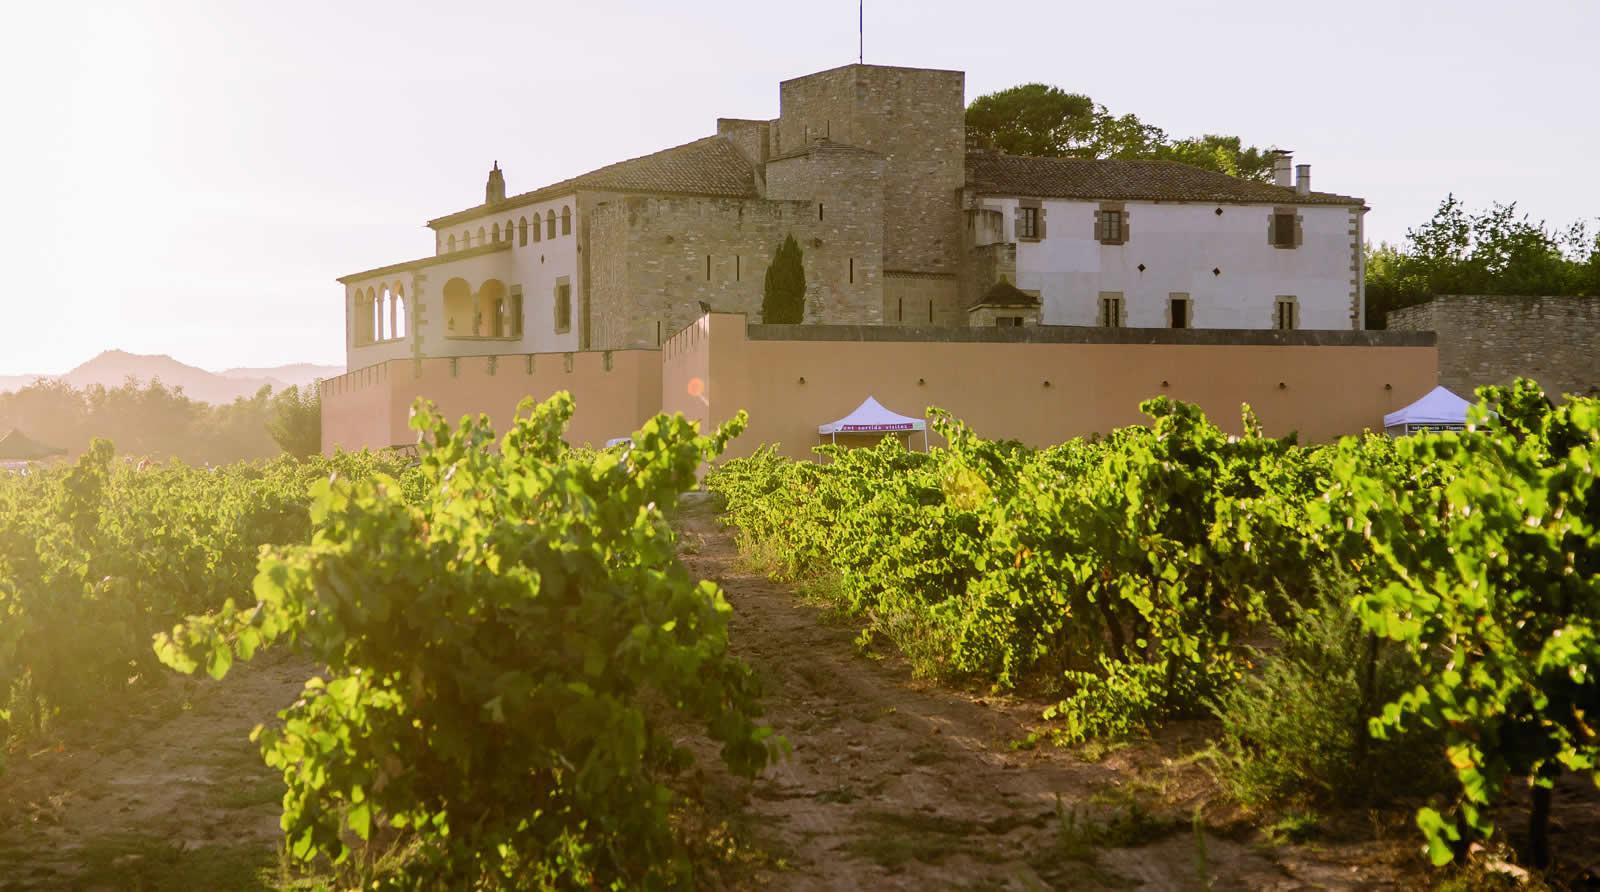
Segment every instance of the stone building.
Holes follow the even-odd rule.
[[[657,348],[707,312],[740,313],[759,321],[764,273],[779,243],[792,234],[804,250],[807,324],[957,327],[1027,325],[1257,329],[1353,329],[1362,318],[1361,199],[1311,191],[1308,165],[1291,183],[1289,156],[1282,154],[1274,184],[1253,183],[1171,162],[1022,158],[969,148],[964,127],[964,73],[956,71],[850,65],[780,83],[777,119],[718,119],[715,135],[509,196],[506,175],[495,163],[481,204],[428,221],[435,238],[433,255],[344,276],[348,367],[357,370],[392,360]]]

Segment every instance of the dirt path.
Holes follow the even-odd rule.
[[[237,665],[225,680],[173,678],[167,687],[134,703],[131,715],[61,731],[61,739],[97,741],[92,749],[47,747],[15,757],[0,781],[0,889],[271,889],[277,871],[282,781],[262,763],[256,746],[247,739],[252,728],[295,700],[311,668],[301,657],[267,652],[251,663]]]
[[[1348,867],[1322,862],[1315,853],[1250,845],[1196,830],[1186,816],[1143,804],[1142,791],[1116,758],[1091,765],[1054,746],[1015,750],[1039,705],[981,698],[914,683],[903,664],[864,657],[853,643],[854,630],[829,620],[783,587],[740,569],[730,535],[718,525],[708,503],[694,499],[683,513],[684,561],[693,573],[721,583],[734,608],[732,646],[768,683],[766,720],[793,744],[793,754],[751,785],[747,806],[759,842],[785,863],[759,880],[787,889],[1025,889],[1064,888],[1231,889],[1374,888],[1386,885],[1364,869],[1359,880]]]

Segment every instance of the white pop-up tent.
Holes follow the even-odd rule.
[[[831,437],[836,444],[838,434],[868,434],[922,431],[924,450],[928,450],[926,420],[896,414],[884,407],[874,398],[869,396],[851,413],[833,422],[819,425],[818,430],[820,435]]]
[[[1421,431],[1438,430],[1461,430],[1465,428],[1467,411],[1471,403],[1442,386],[1438,386],[1411,405],[1385,415],[1384,422],[1386,433],[1392,436],[1402,436]]]

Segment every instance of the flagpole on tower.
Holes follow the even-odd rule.
[[[864,64],[864,0],[858,0],[858,64]]]

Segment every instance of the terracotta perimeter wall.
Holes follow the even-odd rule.
[[[458,358],[391,361],[324,382],[324,451],[414,443],[407,421],[412,400],[420,394],[434,401],[452,422],[469,413],[487,413],[502,430],[524,395],[542,399],[559,390],[570,390],[578,404],[568,441],[594,445],[632,432],[657,411],[681,412],[707,430],[745,409],[751,425],[730,447],[729,457],[747,455],[764,443],[777,443],[791,457],[806,458],[821,441],[815,426],[847,414],[869,395],[898,413],[920,417],[930,405],[949,410],[986,438],[1013,438],[1037,447],[1144,421],[1137,404],[1158,394],[1197,403],[1228,432],[1241,432],[1240,405],[1249,402],[1271,435],[1298,431],[1304,443],[1380,428],[1383,415],[1418,398],[1438,382],[1437,354],[1432,333],[1354,332],[1248,332],[1076,329],[915,329],[879,326],[749,326],[740,314],[709,314],[667,340],[661,349]]]
[[[898,413],[920,417],[929,406],[944,407],[987,438],[1013,438],[1037,447],[1146,420],[1136,408],[1141,401],[1159,395],[1197,403],[1224,429],[1241,432],[1240,404],[1250,403],[1270,435],[1298,431],[1304,443],[1380,428],[1383,414],[1410,403],[1436,385],[1437,354],[1430,337],[1337,332],[1257,333],[1249,343],[1061,343],[994,340],[877,340],[897,328],[866,332],[848,327],[808,326],[805,332],[782,331],[790,327],[752,326],[748,334],[741,316],[708,316],[710,420],[720,422],[744,407],[752,416],[748,430],[730,448],[729,457],[746,455],[763,443],[780,443],[785,454],[805,458],[820,441],[815,426],[844,416],[870,394]],[[1124,341],[1245,338],[1243,333],[1142,333],[1125,329]],[[662,384],[669,393],[687,385],[669,365]],[[1067,336],[1108,337],[1089,330],[1068,330]],[[1295,339],[1325,343],[1270,343]]]
[[[577,407],[566,438],[575,445],[601,445],[608,439],[631,434],[660,409],[662,365],[657,350],[633,350],[394,360],[323,382],[323,451],[330,454],[335,447],[351,450],[415,443],[415,434],[408,426],[410,407],[417,396],[428,397],[453,424],[468,414],[488,413],[498,431],[504,431],[524,396],[542,400],[563,389],[572,393]]]

